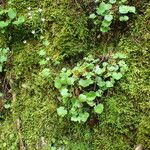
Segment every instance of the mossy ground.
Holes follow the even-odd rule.
[[[52,150],[56,148],[72,150],[129,150],[134,149],[135,145],[140,143],[150,150],[150,86],[149,82],[150,50],[150,10],[148,9],[141,14],[137,14],[132,24],[129,24],[128,33],[119,31],[119,37],[114,40],[112,34],[105,36],[101,35],[102,41],[95,39],[98,35],[94,34],[89,27],[87,16],[80,6],[80,5],[73,1],[70,2],[63,0],[63,2],[45,0],[42,2],[37,3],[29,1],[18,0],[13,2],[9,5],[16,7],[20,14],[28,13],[27,7],[37,10],[40,6],[44,11],[44,16],[46,19],[45,25],[35,24],[37,15],[32,21],[28,20],[23,28],[25,31],[21,31],[23,35],[15,36],[16,33],[12,33],[13,38],[11,45],[11,52],[7,66],[6,76],[10,83],[13,97],[11,101],[11,109],[6,112],[3,116],[3,120],[0,125],[0,149],[5,150],[10,150],[23,149],[23,146],[30,150],[38,149],[41,150]],[[57,116],[56,110],[59,103],[57,98],[58,94],[53,85],[53,79],[63,65],[68,66],[80,60],[82,56],[88,53],[98,53],[102,54],[110,51],[118,51],[126,53],[128,57],[126,61],[129,67],[125,77],[116,85],[104,99],[105,110],[99,118],[99,123],[94,125],[73,123],[66,119],[62,119]],[[39,49],[45,49],[47,54],[46,56],[49,60],[47,65],[40,66],[38,62],[42,59],[38,54]],[[41,78],[41,72],[45,67],[51,69],[51,77]],[[42,28],[42,38],[34,38],[29,32],[35,29],[38,31]],[[144,2],[143,8],[148,7],[150,3]],[[49,42],[48,46],[42,45],[45,40]],[[27,40],[27,44],[23,44],[23,40]],[[56,61],[61,62],[60,64],[55,64]]]

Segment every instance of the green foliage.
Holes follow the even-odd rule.
[[[101,114],[102,113],[104,108],[103,104],[98,104],[98,105],[94,107],[94,111],[98,114]]]
[[[3,65],[7,60],[7,54],[9,50],[9,48],[0,48],[0,72],[4,71],[3,70]]]
[[[125,55],[117,53],[111,56],[108,61],[101,62],[99,58],[95,58],[91,55],[85,58],[83,62],[78,63],[73,69],[69,69],[63,68],[60,73],[59,76],[56,77],[55,82],[55,87],[59,90],[61,97],[61,101],[64,107],[60,106],[57,110],[58,115],[64,117],[65,115],[69,115],[70,116],[72,121],[82,122],[86,122],[89,117],[91,112],[88,108],[94,108],[92,111],[94,113],[100,114],[102,113],[104,108],[103,104],[101,104],[100,100],[103,96],[104,93],[112,87],[113,87],[117,80],[120,80],[124,74],[127,70],[127,66],[123,60],[120,60],[120,56],[121,58]]]
[[[54,1],[46,0],[42,2],[18,0],[8,0],[17,10],[17,14],[25,16],[27,19],[24,27],[19,29],[20,37],[16,38],[17,33],[12,26],[9,31],[15,33],[14,38],[9,42],[12,52],[10,56],[10,60],[7,71],[6,78],[14,81],[11,87],[16,94],[16,101],[9,101],[13,103],[10,108],[12,110],[5,115],[5,121],[0,121],[0,149],[10,149],[14,150],[19,148],[32,150],[37,149],[43,150],[48,149],[95,150],[103,149],[106,150],[132,150],[135,145],[139,143],[143,144],[146,150],[150,148],[149,127],[149,99],[150,95],[149,80],[149,48],[150,32],[149,19],[150,13],[145,13],[145,8],[149,6],[148,0],[138,1],[136,0],[130,1],[130,5],[136,6],[137,12],[136,17],[135,26],[129,26],[131,29],[126,36],[125,32],[122,36],[119,31],[119,40],[113,35],[115,43],[111,43],[108,36],[107,40],[102,44],[98,42],[94,43],[96,35],[92,36],[88,30],[87,17],[84,11],[75,3],[80,0],[72,1],[65,0],[59,1]],[[94,85],[90,81],[86,82],[80,87],[89,93],[87,97],[81,90],[79,94],[80,101],[84,101],[88,97],[89,104],[82,102],[87,113],[81,113],[80,118],[84,121],[88,116],[89,112],[96,113],[94,108],[101,103],[104,107],[104,112],[100,114],[100,123],[96,125],[79,124],[73,123],[67,120],[58,119],[56,111],[58,103],[62,101],[62,96],[59,95],[58,91],[54,89],[51,79],[53,75],[48,73],[56,73],[61,68],[69,64],[73,67],[75,62],[79,60],[79,52],[87,52],[92,51],[93,56],[98,45],[105,49],[109,44],[116,45],[113,50],[122,52],[128,55],[127,63],[130,69],[126,74],[126,78],[119,83],[110,91],[103,94],[99,90],[100,100],[99,104],[96,100],[97,105],[93,107],[92,99],[95,99],[95,91],[89,88]],[[68,59],[56,66],[50,65],[61,59],[62,54],[72,56],[76,55],[78,57],[69,57],[69,62]],[[115,18],[113,13],[113,23],[123,16],[122,20],[128,20],[127,16],[133,16],[126,14],[122,15],[118,14]],[[39,37],[39,31],[45,31],[45,35],[43,35],[37,40],[31,32],[33,29]],[[69,110],[71,109],[70,98],[67,106],[62,105],[67,112],[66,117],[70,117]],[[16,128],[16,118],[20,118],[21,124],[21,128],[20,133]],[[40,44],[42,37],[46,42],[42,43],[49,46],[43,48]],[[114,87],[110,81],[106,81],[106,87]],[[104,72],[97,67],[95,72],[99,73]],[[64,87],[65,97],[69,93]],[[5,42],[2,45],[0,40],[1,47],[7,47]],[[37,12],[40,6],[42,9],[42,13]],[[109,67],[109,70],[117,69],[117,67]],[[23,143],[26,148],[18,147]],[[110,0],[113,6],[116,0]],[[95,110],[101,112],[103,107]],[[22,43],[23,39],[27,41],[27,44]],[[114,56],[117,57],[124,57],[116,59],[123,59],[125,56]],[[45,18],[45,22],[41,22],[41,18]],[[93,44],[94,49],[87,46]],[[0,38],[4,39],[5,36],[1,34]],[[124,2],[128,5],[127,0],[122,0]],[[83,3],[87,3],[87,0],[83,0]],[[97,4],[102,0],[96,0]],[[115,10],[120,8],[112,7]],[[68,83],[73,82],[72,78]],[[28,16],[29,12],[33,16]],[[88,80],[82,78],[82,81]],[[143,104],[143,110],[140,109]],[[89,123],[93,117],[90,117]],[[31,8],[30,12],[27,7]],[[40,50],[44,51],[39,54]],[[118,64],[122,65],[123,61]],[[118,46],[118,41],[121,41]],[[105,84],[103,81],[101,85]],[[78,118],[71,118],[76,120]],[[47,145],[42,146],[43,143]],[[50,60],[46,59],[50,57]],[[104,66],[108,64],[106,62]],[[21,134],[21,140],[19,136]],[[104,37],[103,35],[100,39]]]
[[[93,20],[95,25],[101,26],[100,27],[100,31],[106,33],[104,32],[108,32],[110,29],[110,25],[111,27],[112,22],[118,20],[118,17],[120,21],[125,21],[129,20],[129,17],[127,15],[130,13],[135,14],[136,12],[136,10],[134,6],[130,6],[123,3],[126,3],[126,1],[118,1],[114,0],[110,0],[107,2],[102,2],[99,4],[100,3],[96,1],[97,6],[96,8],[96,12],[91,14],[90,14],[89,18]]]
[[[18,18],[17,13],[17,12],[15,8],[10,8],[8,9],[4,9],[0,10],[0,29],[1,33],[2,33],[6,32],[8,27],[12,27],[22,25],[20,24],[24,23],[25,19],[23,16],[19,16]]]

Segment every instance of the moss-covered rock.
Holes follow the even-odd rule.
[[[31,1],[18,0],[13,2],[9,5],[17,8],[19,14],[23,14],[28,18],[23,28],[27,31],[12,34],[15,35],[9,46],[11,46],[11,57],[10,61],[12,65],[11,68],[8,64],[6,76],[10,81],[12,93],[16,95],[12,101],[10,116],[6,117],[4,121],[0,123],[0,134],[2,141],[0,144],[0,149],[17,149],[20,145],[26,147],[30,150],[38,149],[42,150],[64,148],[74,150],[97,150],[101,149],[106,150],[132,150],[136,144],[143,144],[146,148],[150,148],[150,136],[149,117],[150,109],[149,103],[150,93],[149,76],[150,56],[149,51],[150,47],[149,40],[150,30],[149,25],[150,11],[148,10],[143,14],[137,16],[134,26],[130,27],[129,35],[122,33],[119,41],[116,45],[115,50],[126,53],[128,57],[125,61],[128,63],[129,69],[124,78],[102,99],[105,107],[104,112],[101,116],[98,116],[99,120],[99,124],[79,124],[73,123],[66,119],[58,118],[56,111],[59,101],[59,95],[53,85],[53,79],[62,67],[70,65],[70,60],[64,61],[63,56],[72,56],[68,58],[74,61],[74,56],[79,59],[81,52],[91,52],[95,53],[95,51],[103,53],[96,47],[106,47],[112,44],[108,40],[101,45],[97,42],[93,49],[89,49],[93,46],[90,30],[87,25],[87,17],[84,11],[74,1],[68,2],[67,0],[59,1],[51,1],[47,0],[38,3]],[[34,19],[29,20],[28,12],[30,12],[29,7],[31,7],[31,13],[37,13],[38,9],[42,8],[43,12],[42,16],[36,14]],[[42,25],[38,18],[46,18],[45,23]],[[45,68],[49,70],[44,77],[42,73]],[[44,50],[45,54],[39,55],[39,50]],[[35,30],[37,34],[33,35],[31,30]],[[18,128],[18,119],[20,123]],[[148,2],[144,4],[148,6]],[[40,64],[41,61],[45,63]],[[37,19],[39,22],[36,24]]]

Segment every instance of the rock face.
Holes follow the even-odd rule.
[[[144,150],[143,144],[142,146],[141,144],[139,145],[134,149],[137,150]]]

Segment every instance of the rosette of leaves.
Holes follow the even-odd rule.
[[[107,2],[101,1],[103,2],[99,3],[99,0],[97,0],[95,1],[97,5],[96,9],[94,13],[90,14],[89,18],[93,20],[95,25],[99,25],[100,27],[100,31],[103,32],[108,32],[110,29],[111,23],[112,25],[113,20],[115,20],[119,19],[121,21],[128,21],[129,19],[128,14],[130,13],[134,13],[135,15],[136,10],[134,6],[131,6],[127,5],[127,0],[119,0],[121,1],[114,0],[110,0]]]
[[[104,107],[102,103],[101,104],[101,99],[106,91],[113,87],[117,81],[121,79],[127,70],[128,67],[123,59],[125,58],[125,55],[118,53],[116,53],[111,56],[107,61],[101,62],[100,58],[96,58],[92,56],[91,55],[83,59],[83,61],[78,63],[77,64],[73,69],[69,69],[63,68],[60,73],[55,79],[54,84],[55,86],[59,91],[61,98],[61,105],[57,110],[58,115],[62,117],[66,116],[70,117],[71,121],[82,122],[86,122],[89,117],[91,112],[92,113],[101,114],[103,111]]]
[[[8,9],[4,9],[0,11],[0,29],[1,33],[2,33],[6,32],[6,28],[10,26],[18,26],[22,24],[25,20],[25,18],[23,16],[17,17],[17,13],[15,8],[10,8]]]

